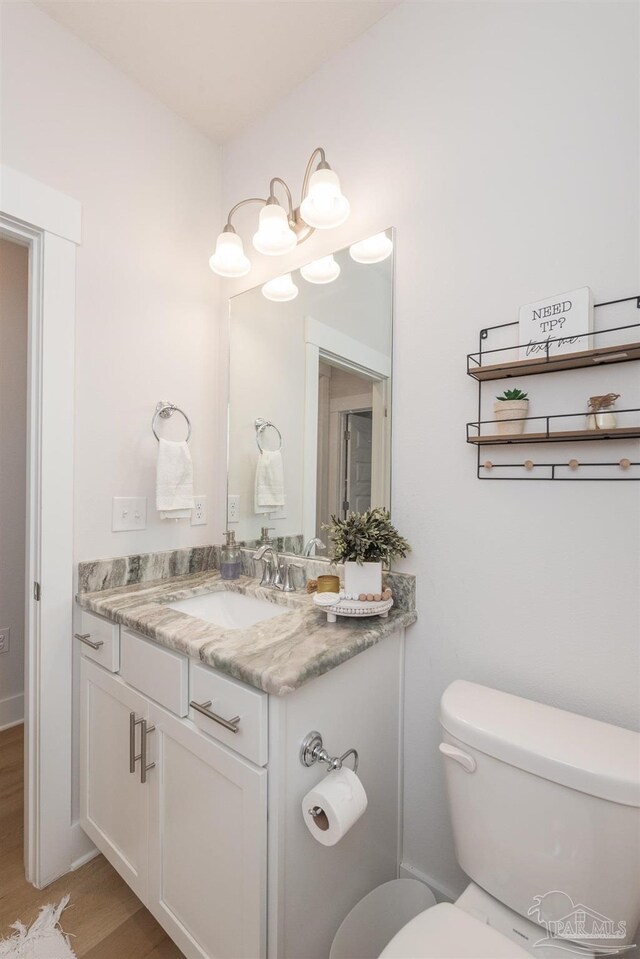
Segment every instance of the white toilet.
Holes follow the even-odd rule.
[[[456,681],[447,688],[441,700],[442,743],[456,853],[460,866],[473,881],[454,905],[440,904],[421,912],[398,932],[382,952],[380,959],[514,959],[518,957],[556,957],[617,952],[632,942],[640,917],[640,734],[468,682]]]

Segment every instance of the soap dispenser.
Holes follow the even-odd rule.
[[[242,569],[242,564],[241,551],[235,540],[235,531],[228,530],[225,535],[226,537],[226,543],[222,546],[221,555],[220,573],[223,580],[235,580],[241,575]]]

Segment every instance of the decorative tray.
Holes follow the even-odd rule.
[[[385,619],[393,605],[393,598],[379,601],[363,601],[342,599],[331,605],[325,605],[317,602],[314,595],[314,605],[319,609],[327,613],[327,622],[335,624],[338,616],[351,617],[365,617],[378,616]]]

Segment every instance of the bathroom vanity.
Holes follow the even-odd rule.
[[[377,885],[396,876],[399,854],[400,749],[404,628],[415,620],[409,576],[405,596],[387,620],[345,621],[330,626],[307,594],[261,589],[248,577],[226,585],[214,569],[189,575],[78,594],[78,644],[81,650],[81,826],[187,956],[214,959],[327,959],[334,934],[350,907]],[[318,730],[331,757],[357,748],[360,777],[370,800],[366,812],[337,845],[326,848],[313,838],[302,819],[301,798],[327,774],[327,766],[304,767],[300,760],[301,743],[310,731]],[[242,625],[216,624],[226,614]]]

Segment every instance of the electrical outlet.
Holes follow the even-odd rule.
[[[10,644],[10,630],[9,626],[4,628],[0,628],[0,654],[4,653],[9,652]]]
[[[191,512],[191,525],[194,526],[207,524],[207,500],[206,496],[203,495],[194,497],[194,507]]]
[[[227,520],[228,524],[239,522],[240,516],[240,495],[228,495],[228,499]]]
[[[124,531],[145,529],[147,524],[147,501],[146,497],[114,497],[112,505],[112,531]]]

